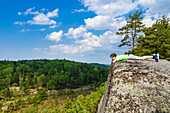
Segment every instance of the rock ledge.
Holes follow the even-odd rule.
[[[105,92],[98,106],[98,113],[135,113],[139,112],[140,113],[161,112],[170,112],[170,62],[165,60],[161,60],[158,62],[153,61],[155,60],[148,60],[144,61],[138,60],[125,60],[123,61],[117,62],[111,65],[110,73],[109,74],[106,87]]]

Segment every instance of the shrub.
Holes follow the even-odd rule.
[[[17,83],[13,83],[12,86],[15,87],[19,85]]]
[[[8,106],[8,111],[13,111],[14,109],[14,104],[11,102]]]

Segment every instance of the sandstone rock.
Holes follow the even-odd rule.
[[[110,73],[109,74],[106,87],[105,92],[102,98],[98,107],[98,113],[130,113],[142,113],[161,112],[170,112],[170,62],[165,60],[161,60],[158,62],[153,61],[155,60],[148,60],[144,61],[136,60],[125,60],[123,61],[117,62],[111,65]]]

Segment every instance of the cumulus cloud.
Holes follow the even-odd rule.
[[[89,11],[93,11],[94,12],[98,15],[113,15],[111,16],[115,17],[119,15],[125,14],[137,7],[137,5],[138,5],[136,1],[134,2],[131,1],[133,0],[104,0],[106,1],[102,0],[81,0],[85,7],[87,7]]]
[[[85,28],[89,29],[102,30],[110,30],[115,31],[123,25],[125,25],[125,18],[124,15],[128,14],[131,11],[136,10],[140,8],[142,8],[142,10],[146,10],[146,13],[144,13],[144,19],[143,21],[146,26],[147,27],[151,26],[153,23],[163,15],[167,15],[168,16],[170,8],[170,1],[168,0],[127,0],[105,0],[81,0],[81,1],[88,10],[91,11],[95,12],[97,16],[90,18],[84,19],[85,24]],[[117,18],[121,18],[122,16],[124,19],[118,20],[117,19]]]
[[[47,15],[43,14],[38,14],[37,16],[33,17],[33,20],[31,20],[27,21],[28,24],[32,24],[43,25],[50,25],[54,24],[55,26],[56,22],[56,21],[49,19],[49,17]]]
[[[101,43],[101,39],[97,36],[92,34],[93,33],[89,32],[84,34],[84,39],[82,40],[78,40],[74,43],[76,43],[87,46],[92,47],[102,47]]]
[[[112,26],[110,24],[111,18],[108,16],[99,15],[97,16],[96,16],[93,18],[84,19],[85,23],[87,29],[92,29],[99,30],[108,29]]]
[[[151,11],[149,12],[155,13],[159,13],[163,15],[167,15],[168,14],[170,9],[170,4],[169,6],[170,2],[169,0],[138,0],[139,4],[145,9],[149,9]]]
[[[52,33],[48,35],[48,33],[45,39],[53,41],[58,42],[60,41],[62,36],[63,36],[63,31],[61,30],[58,32],[52,32]]]
[[[68,45],[60,44],[58,45],[52,45],[49,47],[50,51],[54,54],[67,53],[80,53],[80,52],[92,50],[92,48],[87,46],[79,45]]]
[[[58,17],[58,13],[59,9],[57,8],[58,9],[53,10],[55,11],[49,12],[46,14],[48,18],[49,17]]]
[[[93,18],[84,19],[86,26],[85,24],[85,28],[89,29],[102,30],[110,30],[114,31],[119,30],[117,29],[126,25],[126,22],[125,17],[122,17],[114,18],[110,16],[105,16],[99,15],[97,16],[96,16]]]
[[[84,35],[87,30],[82,26],[79,27],[75,29],[71,28],[70,28],[66,34],[65,32],[65,35],[66,37],[72,39],[70,38],[75,39],[76,39]]]
[[[133,2],[130,0],[109,0],[105,1],[101,0],[93,0],[95,1],[87,0],[83,0],[84,6],[88,8],[88,10],[95,12],[98,15],[92,18],[84,19],[85,25],[85,26],[87,29],[104,30],[110,30],[115,31],[119,28],[125,25],[126,24],[125,17],[121,15],[123,15],[126,14],[132,10],[136,8],[137,8],[138,3],[137,1]],[[121,17],[118,17],[119,16]]]
[[[22,15],[22,14],[26,15],[31,14],[35,15],[32,20],[28,20],[27,22],[17,22],[19,21],[13,23],[16,24],[22,25],[24,23],[30,24],[43,25],[55,25],[58,23],[56,21],[51,19],[53,17],[58,17],[58,13],[59,9],[58,8],[52,11],[53,12],[49,12],[46,14],[44,13],[45,9],[42,9],[40,10],[44,12],[33,11],[31,11],[35,9],[35,7],[31,8],[30,8],[25,11],[27,12],[18,12],[18,15]],[[55,27],[57,26],[53,26],[53,28]]]

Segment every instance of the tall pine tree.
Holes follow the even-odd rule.
[[[136,44],[138,37],[138,33],[142,31],[141,30],[144,26],[142,22],[143,18],[141,17],[140,16],[142,12],[140,12],[136,11],[132,16],[131,12],[129,15],[129,19],[126,19],[127,23],[126,26],[123,27],[118,30],[121,32],[116,32],[117,35],[125,36],[124,37],[121,41],[122,43],[118,46],[120,47],[126,45],[132,47],[132,51],[133,50]]]

